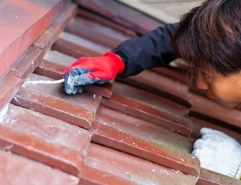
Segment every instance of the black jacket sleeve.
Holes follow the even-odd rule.
[[[117,76],[119,77],[125,77],[138,74],[139,73],[146,69],[155,67],[168,65],[171,61],[175,59],[174,53],[173,53],[171,45],[171,40],[174,33],[179,23],[173,24],[168,24],[164,27],[159,27],[152,31],[151,31],[139,38],[130,39],[125,41],[112,51],[118,55],[122,58],[125,64],[125,69],[122,73]]]

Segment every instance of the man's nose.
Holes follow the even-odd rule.
[[[208,90],[209,88],[208,84],[207,83],[204,79],[200,78],[198,79],[197,79],[195,84],[198,89],[204,90]]]

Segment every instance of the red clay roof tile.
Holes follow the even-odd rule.
[[[59,170],[55,169],[49,168],[49,166],[36,162],[35,162],[24,157],[7,152],[0,151],[0,164],[1,162],[0,171],[0,184],[4,185],[15,184],[35,184],[36,181],[39,185],[44,185],[48,184],[55,185],[65,185],[69,184],[74,185],[78,185],[79,179],[76,177],[65,173]]]
[[[70,3],[57,19],[53,22],[49,28],[36,40],[33,44],[43,50],[44,50],[44,53],[46,53],[57,39],[59,35],[72,20],[76,15],[77,13],[77,5]]]
[[[18,1],[11,0],[7,1],[3,1],[2,4],[0,14],[0,24],[4,26],[5,31],[1,33],[0,58],[1,61],[4,61],[1,66],[0,71],[0,77],[2,77],[9,69],[17,59],[50,25],[60,14],[62,12],[69,0],[61,1],[63,0],[56,0],[52,1],[46,0],[39,0],[31,2],[29,1]]]
[[[134,118],[107,108],[100,107],[97,113],[95,121],[92,126],[91,131],[93,131],[93,141],[97,143],[111,147],[149,160],[154,162],[183,172],[194,176],[198,176],[199,172],[199,161],[191,156],[190,152],[192,149],[192,140],[186,137],[179,135],[155,125],[152,125],[151,123]]]
[[[192,176],[184,174],[178,171],[170,169],[140,158],[126,154],[122,152],[94,144],[91,144],[85,161],[85,165],[99,170],[99,171],[109,173],[110,175],[119,177],[129,182],[129,184],[137,184],[144,185],[149,184],[176,185],[180,185],[180,181],[181,182],[186,185],[194,185],[196,181],[196,178]],[[106,184],[110,185],[112,184],[107,182]]]
[[[77,184],[80,178],[79,185],[130,184],[183,184],[187,185],[202,184],[208,185],[239,184],[237,180],[202,169],[199,177],[200,168],[199,161],[191,156],[193,141],[201,137],[200,129],[205,126],[223,131],[241,142],[241,136],[234,128],[240,127],[238,117],[240,113],[238,109],[227,110],[205,98],[197,91],[195,95],[192,87],[188,85],[180,72],[169,68],[147,70],[139,75],[116,81],[101,85],[89,85],[84,87],[84,93],[73,96],[65,95],[62,84],[51,85],[37,84],[25,84],[21,87],[21,83],[27,78],[31,80],[46,80],[61,79],[63,70],[81,56],[94,56],[101,55],[126,39],[138,36],[157,26],[163,24],[139,12],[116,1],[108,0],[106,5],[101,1],[93,0],[85,1],[79,0],[80,7],[68,0],[57,0],[49,2],[41,1],[43,6],[48,6],[48,15],[43,14],[36,23],[36,27],[32,26],[27,32],[19,37],[28,36],[32,32],[34,37],[39,38],[35,43],[33,38],[31,42],[32,46],[21,55],[15,66],[7,76],[0,81],[1,88],[0,107],[8,108],[7,104],[11,101],[8,111],[0,125],[0,155],[9,161],[12,158],[18,168],[25,163],[45,176],[46,184],[51,183],[55,179],[54,175],[62,179],[62,183],[70,183]],[[19,176],[19,183],[24,183],[29,172],[22,166],[24,171],[23,176]],[[5,153],[10,151],[28,158],[23,160],[13,154]],[[15,39],[16,43],[26,49],[26,43]],[[226,117],[217,112],[211,112],[210,108],[227,113]],[[13,48],[8,49],[16,59],[20,56],[17,52],[11,52]],[[46,21],[43,28],[36,30],[42,21]],[[42,173],[46,166],[57,168],[60,172],[50,168]],[[46,24],[50,25],[50,21],[54,23],[47,29]]]
[[[89,41],[88,40],[74,35],[70,33],[64,32],[62,32],[59,39],[54,43],[53,48],[54,49],[61,52],[74,57],[77,58],[78,58],[82,56],[98,56],[102,55],[106,52],[112,50],[109,48],[107,48]]]
[[[104,25],[108,27],[117,30],[115,31],[119,31],[127,35],[128,36],[137,37],[137,33],[133,30],[125,27],[120,24],[117,23],[112,21],[113,20],[106,19],[106,17],[103,17],[98,14],[100,13],[90,13],[92,12],[87,9],[87,11],[84,7],[82,10],[82,8],[78,10],[78,14],[77,19],[78,17],[82,18],[86,18],[86,19],[94,21],[100,24]]]
[[[114,92],[111,97],[110,99],[102,98],[102,100],[101,104],[110,108],[121,111],[122,112],[139,118],[150,122],[169,129],[187,136],[190,136],[192,131],[192,122],[188,119],[182,116],[177,115],[167,111],[164,109],[156,108],[151,105],[125,96]]]
[[[202,169],[201,170],[200,176],[196,184],[197,185],[215,185],[239,185],[240,183],[241,182],[233,178],[216,173],[208,170]]]
[[[196,117],[191,117],[189,118],[193,121],[194,125],[193,123],[194,127],[194,128],[192,129],[196,131],[193,131],[192,136],[193,138],[197,138],[196,139],[201,137],[200,129],[204,127],[215,129],[221,131],[230,136],[234,138],[240,143],[241,143],[241,137],[240,133],[233,131],[227,128],[221,126],[217,124],[205,121],[206,120],[195,118]]]
[[[183,116],[187,115],[189,113],[189,109],[179,104],[169,100],[165,98],[160,95],[157,95],[135,87],[124,83],[121,83],[117,81],[115,81],[114,86],[114,92],[137,100],[150,105],[153,107],[167,110],[169,112],[173,112],[171,113]]]
[[[4,78],[4,79],[0,81],[0,87],[1,85],[0,92],[0,110],[2,110],[12,99],[18,92],[21,86],[22,80],[16,76],[10,73]]]
[[[27,80],[26,79],[35,69],[41,62],[43,57],[43,51],[37,47],[33,45],[34,46],[29,47],[18,59],[16,62],[16,65],[12,68],[11,73],[15,75],[23,80]]]
[[[164,24],[136,10],[118,2],[110,0],[106,0],[104,4],[100,1],[92,0],[87,1],[83,0],[76,0],[82,7],[87,8],[93,11],[97,12],[108,19],[118,24],[142,34],[143,34],[159,26],[163,26]]]
[[[119,80],[129,84],[153,93],[164,97],[180,104],[181,105],[188,107],[188,108],[191,107],[191,97],[189,93],[189,86],[161,75],[157,73],[153,72],[149,70],[146,70],[141,73],[135,76],[131,76],[126,78],[121,79],[117,79]]]
[[[74,21],[67,26],[66,31],[68,32],[84,38],[94,42],[113,49],[119,45],[122,42],[130,38],[130,37],[118,32],[117,31],[106,26],[102,25],[90,20],[81,18],[76,18]]]
[[[100,104],[101,100],[101,96],[96,96],[90,93],[86,92],[82,93],[81,96],[71,96],[64,93],[63,84],[50,84],[46,89],[46,84],[25,84],[23,88],[21,89],[19,93],[12,102],[17,105],[32,109],[57,118],[61,119],[88,129],[90,128],[93,120],[94,120],[95,114]],[[30,79],[34,81],[37,80],[52,80],[48,78],[36,75],[31,75]]]
[[[53,167],[57,168],[74,175],[78,175],[80,170],[87,150],[90,142],[91,136],[89,132],[85,130],[69,124],[63,121],[38,113],[34,111],[10,104],[8,111],[4,120],[0,125],[0,138],[1,148],[24,156],[37,161],[42,162]]]
[[[177,69],[169,67],[158,67],[154,68],[150,69],[150,70],[155,72],[172,79],[182,83],[187,84],[187,78],[185,74],[185,71],[180,69]]]
[[[36,68],[35,73],[41,75],[57,80],[63,78],[63,70],[77,60],[78,59],[70,56],[54,50],[51,50],[47,52],[43,60],[40,65]]]
[[[233,130],[239,131],[240,133],[241,129],[241,114],[240,110],[227,108],[219,104],[201,96],[195,95],[197,94],[192,94],[192,104],[193,104],[189,114],[191,116],[203,119],[212,123],[218,124]]]

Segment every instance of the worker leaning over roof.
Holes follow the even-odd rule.
[[[193,9],[182,17],[179,23],[175,24],[169,24],[164,27],[160,27],[139,38],[131,39],[124,42],[112,51],[107,53],[103,56],[97,57],[83,57],[64,70],[65,90],[67,94],[74,94],[82,92],[82,86],[89,84],[96,83],[101,84],[113,79],[117,76],[124,77],[137,74],[146,69],[161,66],[165,66],[175,59],[180,58],[186,62],[190,78],[196,86],[198,88],[206,91],[206,95],[211,99],[227,107],[233,108],[241,103],[241,0],[207,0],[201,5]],[[201,163],[201,167],[215,171],[235,178],[239,178],[241,174],[241,146],[233,139],[221,132],[210,129],[204,128],[201,131],[203,137],[195,142],[192,154],[199,159]]]

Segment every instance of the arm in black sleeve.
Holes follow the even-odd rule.
[[[146,69],[155,67],[160,66],[164,66],[170,63],[175,57],[172,51],[171,42],[172,37],[178,25],[178,23],[174,24],[169,24],[164,27],[159,27],[154,30],[149,32],[143,36],[139,38],[130,39],[125,41],[112,51],[118,55],[122,58],[125,64],[125,69],[122,73],[117,76],[120,77],[125,77],[137,74],[141,72]]]

